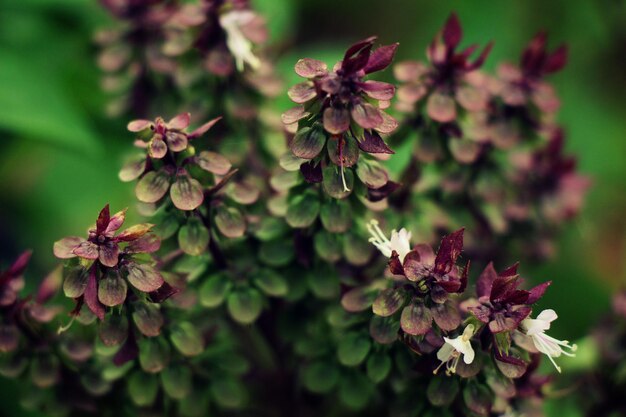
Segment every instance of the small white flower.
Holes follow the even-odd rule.
[[[372,220],[367,225],[368,230],[372,236],[368,241],[374,244],[384,256],[391,257],[392,253],[394,250],[398,253],[400,262],[403,262],[404,258],[411,250],[410,243],[411,233],[404,228],[399,231],[393,230],[391,234],[391,239],[387,238],[378,225],[378,220]]]
[[[523,320],[520,325],[525,334],[531,338],[536,349],[547,356],[558,371],[561,372],[561,368],[555,363],[554,359],[563,355],[573,357],[577,347],[575,344],[571,344],[567,341],[558,340],[545,334],[545,331],[550,329],[551,322],[557,319],[558,316],[554,310],[549,309],[541,312],[536,319],[532,319],[528,318]]]
[[[432,372],[436,374],[443,365],[446,364],[446,374],[455,374],[461,355],[463,355],[463,361],[468,365],[472,363],[475,357],[475,353],[471,345],[471,339],[475,330],[474,325],[470,324],[464,329],[463,334],[453,339],[444,337],[445,344],[441,347],[437,353],[437,357],[442,363]]]
[[[246,37],[241,30],[241,26],[245,25],[255,18],[255,14],[251,11],[246,11],[234,10],[220,16],[219,20],[220,24],[226,32],[227,36],[226,43],[228,48],[234,57],[236,62],[237,69],[243,72],[244,64],[248,64],[252,69],[258,69],[262,62],[252,52],[252,43]]]

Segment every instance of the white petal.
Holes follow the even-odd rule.
[[[546,309],[548,310],[543,310],[537,317],[538,320],[546,321],[546,322],[550,323],[558,318],[558,317],[555,311],[551,309]]]
[[[449,343],[450,339],[444,338],[446,342],[439,350],[437,353],[437,357],[441,362],[445,362],[449,360],[451,356],[454,349]]]
[[[465,363],[469,365],[473,362],[475,356],[475,352],[468,341],[468,346],[465,352],[463,352],[463,359]]]

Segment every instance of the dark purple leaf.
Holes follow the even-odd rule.
[[[93,313],[101,320],[103,320],[105,315],[105,308],[98,299],[98,285],[95,266],[90,269],[90,270],[86,288],[84,292],[84,300],[86,304]]]
[[[314,161],[310,161],[300,165],[300,170],[305,179],[309,183],[317,183],[322,182],[323,178],[322,172],[321,163],[315,163]]]
[[[395,55],[397,48],[399,44],[395,42],[394,44],[382,46],[374,50],[370,55],[366,65],[363,69],[366,74],[368,74],[382,70],[388,67],[391,63]]]
[[[529,293],[528,299],[526,301],[527,304],[533,304],[537,302],[544,294],[548,287],[551,285],[552,281],[548,281],[534,287],[528,291]]]
[[[121,366],[127,362],[133,360],[138,356],[139,350],[133,332],[129,330],[128,335],[125,343],[115,355],[113,359],[113,363],[117,366]]]
[[[369,130],[365,130],[364,133],[363,140],[359,141],[358,145],[361,150],[368,153],[374,153],[395,154],[386,144],[383,140],[378,132],[373,131]]]
[[[388,265],[391,273],[395,275],[404,275],[404,271],[403,266],[399,259],[399,254],[394,250],[388,262]]]
[[[493,283],[498,275],[493,265],[493,262],[490,262],[481,273],[477,281],[476,286],[476,292],[478,297],[486,297],[490,295]]]
[[[451,271],[455,263],[463,248],[463,241],[464,227],[443,238],[439,247],[435,261],[435,272],[439,274],[446,274]]]
[[[362,69],[367,65],[372,47],[376,37],[371,37],[353,44],[346,52],[341,67],[346,74],[352,74]]]
[[[568,49],[566,45],[560,45],[553,53],[548,56],[544,65],[543,72],[546,74],[554,73],[560,70],[567,64],[568,54]]]
[[[149,298],[152,302],[157,303],[161,303],[163,302],[172,296],[180,292],[180,290],[172,286],[165,281],[162,286],[158,289],[149,293]]]
[[[222,117],[220,116],[207,122],[201,126],[194,130],[194,131],[187,135],[188,139],[191,140],[199,137],[206,133],[209,129],[219,121]]]
[[[385,185],[377,189],[368,188],[367,193],[367,197],[369,201],[375,202],[380,201],[388,197],[392,193],[400,187],[400,184],[392,181],[388,181]]]
[[[455,48],[460,43],[462,36],[462,29],[458,17],[456,13],[452,13],[449,17],[445,24],[443,31],[443,40],[446,46],[451,50]]]
[[[493,47],[493,42],[489,42],[486,46],[482,51],[479,56],[472,64],[467,67],[467,70],[474,70],[480,68],[484,63],[490,52]]]
[[[101,234],[103,234],[107,228],[109,224],[110,218],[110,213],[109,204],[107,204],[101,211],[99,214],[96,224],[96,233]]]
[[[22,275],[24,272],[32,255],[32,251],[28,250],[20,254],[14,262],[4,274],[6,276],[10,278],[16,278]],[[68,239],[73,239],[71,238],[66,238],[61,241]],[[56,249],[55,251],[55,256],[60,257],[56,255]],[[56,248],[56,242],[54,247]]]

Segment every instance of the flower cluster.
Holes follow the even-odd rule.
[[[110,103],[108,111],[115,116],[130,110],[134,115],[146,115],[149,111],[149,107],[157,92],[157,85],[160,78],[171,80],[175,63],[163,54],[160,46],[164,39],[164,25],[174,11],[174,3],[164,0],[101,0],[102,5],[116,18],[125,23],[118,29],[98,32],[96,39],[102,49],[98,58],[98,64],[106,74],[102,81],[103,89],[116,94],[116,99]]]
[[[282,119],[288,130],[295,135],[289,145],[294,157],[299,159],[300,170],[307,182],[314,183],[323,181],[328,194],[337,198],[349,194],[356,185],[352,168],[356,166],[356,176],[371,190],[370,194],[386,196],[391,188],[387,174],[379,168],[375,162],[361,154],[389,154],[394,153],[385,143],[381,136],[392,133],[397,127],[396,120],[384,111],[390,104],[396,90],[392,84],[371,80],[365,80],[365,76],[383,70],[390,65],[398,45],[394,44],[372,49],[376,38],[372,37],[356,43],[347,50],[342,60],[330,72],[324,62],[308,58],[299,60],[295,66],[296,73],[308,80],[289,88],[289,98],[300,105],[284,112]],[[358,167],[365,164],[365,168]]]
[[[133,299],[128,292],[128,282],[138,293],[146,293],[154,302],[161,302],[176,292],[175,288],[171,287],[153,265],[144,261],[140,254],[156,252],[160,247],[160,239],[150,232],[153,224],[141,224],[130,227],[117,234],[116,233],[125,221],[126,209],[112,215],[107,204],[99,214],[95,227],[90,229],[87,240],[77,236],[66,237],[54,243],[54,255],[60,259],[80,258],[64,281],[63,286],[65,295],[77,301],[76,314],[80,314],[83,303],[101,320],[105,319],[106,307],[113,307],[124,304],[128,298]]]
[[[432,404],[438,406],[452,403],[459,390],[459,384],[464,385],[463,400],[467,411],[486,416],[488,412],[503,413],[512,409],[512,398],[541,398],[546,379],[535,374],[538,352],[546,355],[560,373],[554,359],[564,355],[573,357],[577,346],[547,335],[550,325],[557,317],[553,310],[545,310],[532,319],[532,307],[542,296],[551,282],[543,283],[529,290],[519,289],[522,282],[517,272],[517,264],[499,273],[489,263],[476,282],[477,297],[458,304],[456,298],[466,292],[469,262],[462,269],[456,264],[463,248],[463,229],[443,237],[436,255],[428,245],[419,244],[411,248],[410,240],[411,234],[405,229],[392,232],[391,240],[387,238],[374,220],[369,227],[372,235],[371,242],[389,259],[387,284],[373,283],[364,287],[357,287],[344,294],[342,304],[347,311],[358,314],[371,306],[374,315],[370,327],[370,334],[378,343],[389,344],[399,340],[420,355],[416,367],[420,369],[430,369],[435,374],[444,367],[449,378],[456,373],[461,379],[442,380],[439,376],[429,382],[428,399]],[[478,383],[474,377],[479,374],[485,375],[486,383]],[[435,366],[431,361],[434,353],[439,363]]]
[[[65,263],[45,280],[34,298],[19,298],[28,252],[0,276],[0,374],[15,377],[27,371],[38,388],[60,385],[41,400],[33,394],[34,407],[46,411],[57,406],[61,413],[105,413],[121,404],[129,413],[199,417],[211,412],[277,413],[277,404],[285,405],[284,415],[392,414],[511,415],[536,413],[550,378],[536,373],[543,353],[560,373],[562,356],[574,356],[577,346],[546,334],[557,317],[555,311],[532,312],[551,282],[525,290],[516,264],[498,273],[493,265],[514,254],[507,243],[533,245],[579,211],[587,180],[576,173],[574,159],[564,153],[564,135],[553,119],[558,103],[544,77],[565,65],[565,48],[548,53],[545,34],[538,35],[524,52],[519,69],[505,64],[493,78],[480,70],[492,46],[461,48],[462,28],[454,13],[427,49],[428,63],[404,62],[394,68],[400,83],[395,106],[404,119],[399,123],[391,115],[396,86],[368,78],[391,65],[398,43],[375,48],[375,36],[353,44],[334,68],[310,57],[296,61],[295,72],[306,80],[287,91],[297,106],[277,118],[260,97],[280,92],[261,48],[267,37],[265,23],[246,0],[102,0],[103,5],[128,25],[121,31],[103,38],[106,47],[99,62],[112,73],[109,88],[130,79],[134,120],[126,125],[140,151],[118,174],[123,182],[134,182],[139,213],[151,221],[123,229],[127,210],[112,213],[106,205],[85,237],[71,236],[54,243],[53,253]],[[394,182],[383,164],[397,146],[416,140],[413,157]],[[46,326],[60,309],[46,305],[59,287],[75,304],[69,326]],[[194,110],[171,118],[144,119],[152,110],[177,111],[184,105]],[[387,235],[367,212],[379,212],[387,223],[408,225]],[[472,286],[469,263],[486,267]],[[220,117],[189,130],[209,114],[224,114],[224,121],[214,128]],[[380,278],[383,265],[374,257],[375,247],[388,259],[384,279]],[[334,396],[322,402],[307,395]],[[209,129],[215,137],[203,140]]]
[[[255,45],[264,43],[267,39],[267,32],[264,19],[250,9],[248,0],[204,0],[199,3],[191,3],[183,5],[172,17],[168,25],[168,40],[164,47],[165,51],[170,55],[175,56],[186,52],[193,47],[198,49],[204,57],[203,66],[210,72],[219,76],[229,76],[234,70],[243,71],[246,66],[257,71],[262,65],[261,59],[254,53]],[[194,35],[190,35],[189,30],[193,30]]]
[[[188,254],[199,255],[206,249],[210,239],[209,225],[215,225],[224,236],[232,238],[243,236],[246,226],[246,221],[238,206],[252,204],[257,200],[259,192],[247,182],[231,182],[236,171],[225,157],[213,151],[197,152],[190,142],[204,135],[220,118],[207,122],[190,133],[185,131],[190,122],[190,113],[182,113],[166,123],[160,116],[155,121],[137,120],[128,123],[128,129],[138,135],[135,145],[146,150],[146,154],[134,158],[123,167],[119,175],[123,181],[138,180],[134,191],[139,201],[145,204],[144,212],[149,215],[155,215],[163,227],[157,232],[164,240],[177,232],[181,247]],[[182,215],[188,211],[192,215]],[[179,228],[181,222],[186,223]]]
[[[456,52],[461,40],[462,31],[458,18],[453,14],[428,49],[428,64],[411,61],[398,63],[394,68],[396,78],[402,83],[398,90],[398,109],[405,114],[402,133],[392,138],[393,143],[415,141],[414,158],[400,179],[407,190],[399,195],[393,205],[406,210],[408,204],[419,210],[432,210],[440,220],[431,226],[453,231],[458,223],[470,225],[469,252],[485,263],[497,253],[500,246],[510,244],[520,246],[524,255],[544,257],[551,255],[551,240],[564,221],[576,215],[582,204],[589,180],[576,172],[574,159],[563,156],[564,132],[555,122],[555,113],[560,106],[553,89],[543,78],[561,69],[566,64],[567,50],[564,45],[549,53],[545,33],[538,34],[523,52],[519,68],[507,63],[501,65],[495,77],[479,70],[491,48],[490,43],[473,62],[469,58],[477,47],[471,46],[460,52]],[[468,207],[469,218],[459,218],[454,209],[459,204]],[[409,188],[421,191],[421,201],[408,199]],[[430,208],[425,205],[434,202]]]
[[[472,62],[471,57],[477,49],[478,45],[473,45],[461,51],[457,50],[462,38],[462,30],[458,17],[453,13],[448,19],[439,35],[432,41],[427,50],[427,56],[430,66],[414,61],[407,61],[399,63],[394,67],[394,73],[398,81],[405,83],[398,89],[398,106],[401,111],[413,111],[416,105],[425,103],[427,115],[436,122],[447,123],[457,121],[458,107],[470,112],[484,111],[487,106],[489,97],[483,89],[476,85],[476,80],[472,77],[472,73],[482,66],[492,48],[493,44],[489,43]]]

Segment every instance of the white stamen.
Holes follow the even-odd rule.
[[[341,169],[341,175],[343,187],[343,191],[345,192],[349,192],[351,191],[347,186],[347,185],[344,173],[344,168],[342,164]]]
[[[384,256],[391,257],[393,250],[398,253],[400,262],[403,262],[405,257],[411,250],[410,242],[411,234],[404,227],[399,231],[393,230],[391,234],[391,239],[387,238],[378,225],[378,221],[373,219],[367,225],[368,230],[372,237],[368,239]]]

